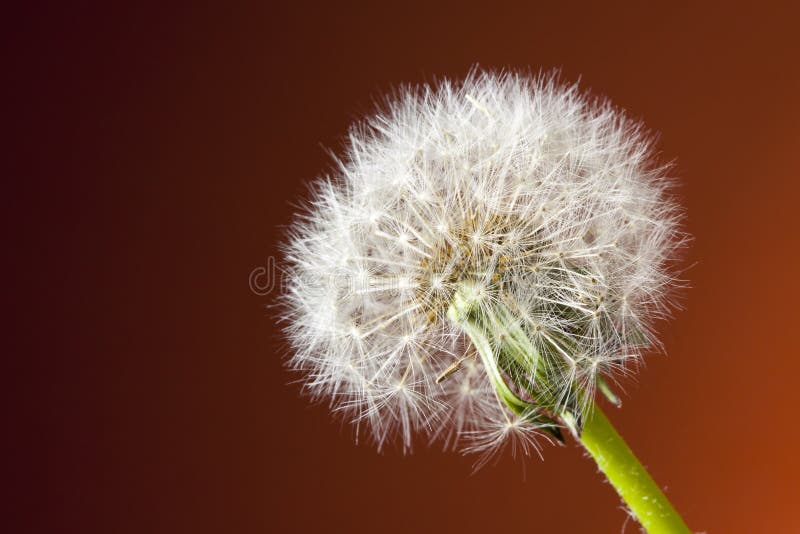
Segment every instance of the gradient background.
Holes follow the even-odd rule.
[[[800,433],[798,429],[798,218],[800,128],[798,10],[764,4],[750,11],[725,3],[709,5],[548,2],[422,4],[377,2],[359,7],[227,3],[224,7],[100,7],[75,1],[69,6],[28,6],[25,13],[5,12],[2,42],[3,129],[12,139],[4,144],[2,205],[7,328],[3,362],[3,471],[5,532],[512,532],[621,532],[626,518],[615,494],[575,445],[544,448],[545,461],[514,462],[509,456],[471,476],[472,458],[420,448],[412,457],[353,444],[349,429],[332,420],[325,406],[310,406],[282,368],[283,346],[265,302],[247,289],[249,272],[265,264],[307,183],[330,165],[322,146],[337,149],[350,121],[373,107],[373,99],[397,83],[425,81],[439,75],[463,76],[474,62],[487,67],[562,67],[564,76],[609,97],[661,133],[664,158],[676,158],[693,244],[684,311],[662,329],[669,356],[652,356],[612,418],[695,531],[715,533],[800,533]]]

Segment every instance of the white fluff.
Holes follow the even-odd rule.
[[[294,350],[289,364],[302,372],[307,390],[371,433],[379,447],[396,437],[408,451],[415,433],[423,433],[449,447],[493,453],[510,439],[526,453],[535,449],[540,423],[513,414],[500,400],[468,338],[445,314],[460,284],[467,280],[484,293],[482,304],[490,313],[494,302],[504,304],[533,345],[549,356],[548,376],[563,406],[576,398],[591,399],[598,376],[626,372],[646,348],[656,344],[650,325],[668,311],[673,253],[685,239],[678,227],[681,212],[669,196],[665,168],[655,164],[651,138],[640,125],[602,99],[591,98],[552,74],[537,76],[472,72],[464,81],[401,89],[387,99],[384,109],[351,129],[347,148],[333,175],[316,182],[309,203],[293,224],[285,249],[288,280],[282,298],[286,332]],[[510,387],[523,396],[512,377],[505,377]]]

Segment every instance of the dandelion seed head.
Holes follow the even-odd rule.
[[[656,162],[651,136],[641,125],[604,100],[590,96],[552,73],[535,76],[474,71],[464,80],[401,89],[389,97],[381,110],[351,128],[349,140],[333,174],[315,183],[309,202],[290,228],[284,249],[289,277],[282,299],[286,334],[294,349],[288,363],[303,374],[305,387],[313,397],[330,401],[332,408],[370,431],[379,447],[394,441],[409,451],[416,433],[465,451],[491,454],[510,441],[524,454],[537,449],[533,439],[542,433],[543,423],[535,417],[513,413],[500,400],[481,360],[469,356],[470,342],[446,314],[458,293],[489,315],[500,304],[514,316],[513,325],[542,357],[556,408],[575,401],[577,387],[591,394],[598,376],[625,373],[647,348],[658,344],[652,324],[670,312],[675,253],[687,239],[680,229],[681,211],[671,196],[668,168]],[[516,341],[513,333],[502,331],[502,342]],[[535,373],[523,370],[528,381],[542,381]]]

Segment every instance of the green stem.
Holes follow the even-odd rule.
[[[651,534],[685,534],[691,532],[655,482],[596,404],[588,410],[584,419],[572,408],[554,400],[552,394],[556,391],[549,382],[542,355],[537,353],[523,329],[513,319],[512,313],[499,303],[482,307],[483,297],[477,285],[464,282],[455,296],[447,313],[450,320],[461,327],[477,351],[500,399],[516,414],[532,414],[543,408],[560,421],[549,420],[554,425],[563,424],[578,438],[642,526]],[[598,388],[618,406],[620,401],[603,380],[599,379]],[[506,382],[509,380],[531,395],[531,402],[521,399]],[[513,373],[514,365],[524,369],[524,373]],[[542,421],[549,422],[546,416],[537,414]],[[536,384],[529,381],[528,376],[535,377]],[[553,434],[561,439],[556,427]]]
[[[649,534],[670,534],[691,532],[667,498],[598,406],[595,405],[584,422],[580,436],[581,442],[640,523]]]

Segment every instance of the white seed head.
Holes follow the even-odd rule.
[[[288,282],[282,297],[286,332],[294,351],[289,364],[302,372],[307,390],[371,433],[379,447],[396,437],[407,451],[417,433],[467,451],[494,451],[509,438],[527,455],[542,422],[514,413],[500,400],[484,364],[459,326],[446,315],[459,290],[490,318],[500,305],[514,320],[498,321],[492,348],[497,352],[510,330],[524,333],[534,349],[547,357],[546,371],[554,399],[548,410],[591,399],[598,376],[628,371],[644,349],[658,343],[652,332],[652,322],[668,313],[674,254],[686,239],[678,227],[682,212],[671,199],[665,167],[655,164],[651,136],[637,123],[604,100],[589,97],[553,74],[534,76],[472,72],[464,81],[403,89],[390,96],[382,110],[351,129],[348,145],[333,174],[315,183],[309,203],[293,224],[285,248]]]

